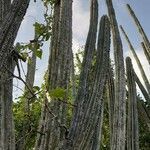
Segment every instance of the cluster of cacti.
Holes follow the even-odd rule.
[[[149,58],[150,56],[150,43],[146,34],[144,31],[144,28],[143,30],[142,26],[139,21],[134,12],[130,6],[131,5],[127,4],[127,9],[128,7],[129,12],[133,19],[136,25],[138,30],[139,30],[139,32],[141,35],[143,39],[145,47],[146,47],[146,51],[149,57],[146,58]]]
[[[126,83],[124,63],[122,43],[116,18],[115,11],[113,7],[112,0],[106,0],[109,17],[105,16],[101,18],[98,38],[97,43],[97,47],[95,46],[96,42],[97,27],[98,21],[98,4],[97,0],[91,0],[90,19],[90,23],[89,30],[85,46],[78,88],[77,92],[74,96],[75,100],[75,104],[72,121],[67,137],[63,136],[57,121],[49,119],[44,108],[42,113],[43,125],[40,125],[42,133],[45,125],[51,121],[48,126],[46,136],[41,137],[39,134],[38,138],[41,142],[37,141],[36,145],[36,149],[53,149],[58,148],[66,150],[77,149],[100,149],[100,144],[102,131],[104,104],[103,95],[105,90],[108,99],[109,111],[110,133],[110,149],[114,150],[119,149],[125,149],[127,143],[128,149],[139,149],[138,124],[136,84],[137,83],[141,90],[146,100],[149,102],[149,94],[146,92],[149,91],[149,82],[143,69],[140,61],[127,35],[121,26],[121,28],[139,67],[147,90],[144,88],[133,69],[130,58],[126,58],[128,97],[128,109],[127,114],[128,118],[127,125],[128,128],[126,130]],[[65,45],[63,41],[63,34],[60,29],[65,30],[63,26],[63,22],[57,23],[65,11],[72,9],[66,9],[72,6],[70,1],[66,1],[65,6],[61,3],[56,3],[54,9],[54,15],[53,34],[51,42],[52,45],[51,49],[51,53],[49,61],[48,88],[54,88],[58,86],[63,87],[63,78],[59,78],[65,76],[65,81],[67,81],[65,88],[67,88],[70,81],[67,77],[70,77],[72,67],[65,65],[64,57],[67,57],[67,48],[72,49],[70,44]],[[59,123],[65,123],[65,109],[67,109],[66,105],[62,105],[56,101],[53,102],[49,105],[60,121]],[[110,27],[111,27],[113,38],[115,61],[115,76],[111,67],[109,55],[110,43]],[[67,18],[71,23],[71,17],[66,14],[64,16],[64,23]],[[71,70],[66,74],[60,73],[66,71],[66,67]],[[69,61],[73,61],[72,52],[71,52]],[[60,62],[62,62],[60,71],[56,72],[59,68]],[[65,48],[59,53],[62,44]],[[96,55],[96,60],[93,67],[93,61]],[[66,36],[70,36],[71,32],[67,32]],[[56,33],[56,30],[61,33]],[[62,111],[59,110],[62,106]],[[48,143],[44,142],[45,139]],[[125,139],[127,136],[127,142]],[[64,7],[61,7],[62,4]]]
[[[94,149],[98,149],[99,142],[102,122],[103,112],[103,99],[102,101],[103,95],[104,87],[106,80],[106,73],[108,69],[109,59],[110,38],[110,27],[109,23],[108,18],[107,16],[103,16],[101,19],[99,33],[97,49],[96,54],[96,61],[94,73],[89,75],[94,76],[95,80],[93,83],[93,86],[91,90],[88,90],[88,96],[87,96],[83,99],[81,99],[82,103],[83,104],[78,103],[77,108],[78,114],[73,116],[73,121],[76,120],[76,122],[73,122],[71,128],[75,128],[75,131],[71,130],[70,129],[69,141],[67,141],[65,146],[62,148],[65,149],[69,147],[67,146],[73,145],[74,148],[80,149],[87,149],[89,148]],[[71,143],[69,143],[70,141],[71,139]],[[71,135],[76,134],[73,136]]]
[[[134,48],[129,39],[125,31],[122,26],[120,26],[121,30],[125,37],[129,45],[130,49],[132,52],[137,64],[140,71],[141,75],[143,79],[147,90],[150,95],[150,85],[147,77],[144,70],[142,65],[136,53]]]
[[[94,54],[96,39],[97,30],[98,18],[98,5],[97,0],[92,0],[91,3],[91,9],[90,25],[88,34],[85,46],[83,62],[82,63],[82,67],[80,75],[80,79],[78,92],[76,98],[75,103],[77,106],[78,107],[74,109],[74,115],[71,128],[70,131],[70,135],[69,135],[72,140],[77,134],[76,130],[80,128],[79,122],[80,124],[81,122],[82,117],[81,114],[83,113],[79,111],[83,111],[84,107],[82,106],[86,104],[85,101],[87,97],[88,84],[90,84],[86,81],[88,81],[89,71],[91,67],[92,63],[92,59]],[[69,147],[69,144],[68,145]]]
[[[149,107],[150,103],[150,84],[148,78],[145,73],[137,54],[124,29],[120,26],[132,52],[140,71],[145,87],[141,82],[134,69],[130,58],[126,57],[126,74],[125,69],[122,41],[120,35],[119,28],[112,0],[106,0],[108,11],[108,15],[103,15],[100,20],[99,29],[97,32],[98,24],[98,0],[91,0],[90,19],[89,31],[87,37],[84,49],[83,61],[81,62],[81,68],[79,78],[79,83],[76,88],[75,81],[74,64],[72,46],[72,0],[56,0],[53,6],[53,19],[51,43],[46,82],[42,95],[42,109],[34,149],[39,150],[99,150],[103,133],[102,128],[104,116],[104,105],[108,104],[109,116],[110,144],[110,150],[138,150],[139,148],[139,132],[138,111],[141,115],[139,117],[147,125],[150,131],[150,116],[148,113],[148,108],[140,101],[136,91],[136,84],[138,85]],[[12,113],[12,79],[7,81],[13,74],[15,66],[13,56],[10,56],[14,41],[20,25],[30,1],[31,0],[14,0],[11,4],[11,0],[6,0],[6,2],[0,3],[0,76],[0,149],[4,150],[9,149],[14,150],[15,146],[14,129]],[[28,97],[35,96],[32,92],[33,88],[36,66],[36,56],[33,51],[31,61],[28,65],[25,90],[26,96],[24,110],[27,114],[30,110],[30,103]],[[139,31],[143,38],[142,47],[148,62],[150,62],[150,43],[140,23],[135,14],[129,5],[126,5],[137,26]],[[24,120],[23,129],[20,136],[21,140],[16,145],[18,150],[25,149],[26,139],[25,133],[29,130],[28,121]],[[114,73],[110,58],[111,30],[113,42],[115,72]],[[73,109],[71,123],[68,121],[67,114],[70,109],[70,104]],[[61,97],[53,95],[58,91],[62,93]],[[70,90],[72,93],[72,99],[71,104],[69,101]],[[11,93],[7,97],[7,91]]]

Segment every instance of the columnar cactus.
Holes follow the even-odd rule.
[[[100,140],[101,134],[100,136],[101,131],[103,114],[103,99],[102,101],[103,95],[104,87],[106,80],[106,73],[108,72],[109,60],[110,39],[110,26],[109,21],[107,16],[103,16],[101,19],[100,26],[96,56],[95,72],[91,75],[96,79],[93,82],[93,88],[89,91],[87,92],[90,92],[88,97],[86,98],[88,99],[84,99],[84,103],[80,104],[83,108],[79,108],[79,114],[72,116],[74,117],[78,117],[77,122],[80,126],[76,126],[76,133],[72,140],[70,135],[69,139],[64,145],[62,149],[95,149],[93,150],[99,149],[100,143],[99,144]],[[81,102],[83,101],[81,98]],[[85,56],[88,57],[88,56],[89,55]],[[74,124],[71,125],[74,126]],[[69,131],[72,132],[72,130]],[[70,142],[71,139],[71,144]]]
[[[0,2],[0,23],[1,25],[8,12],[10,8],[11,2],[11,0],[5,0],[5,2],[1,1]]]
[[[134,71],[135,76],[134,74],[135,78],[135,80],[141,91],[144,97],[148,104],[149,103],[150,105],[150,97],[145,88],[141,82],[139,78],[135,72]]]
[[[139,32],[141,35],[143,39],[144,43],[146,47],[146,50],[150,58],[150,43],[146,34],[144,31],[144,30],[140,22],[136,16],[134,12],[129,4],[127,4],[127,8],[134,21],[136,25],[138,30],[139,30]]]
[[[48,70],[48,78],[46,87],[47,92],[51,91],[49,90],[54,90],[58,87],[63,89],[68,92],[70,77],[71,72],[72,56],[72,0],[67,0],[65,1],[59,1],[55,2],[54,7],[54,15],[53,26],[51,43],[50,54]],[[47,104],[45,107],[49,106],[51,110],[56,117],[52,115],[50,115],[48,109],[45,113],[45,108],[43,108],[43,112],[41,118],[41,124],[39,128],[42,132],[46,133],[45,136],[40,137],[40,134],[38,134],[38,138],[35,145],[35,149],[50,149],[52,150],[58,148],[61,142],[65,137],[65,133],[61,130],[61,125],[65,125],[66,123],[66,117],[67,107],[66,103],[61,102],[56,99],[51,100],[50,104]],[[65,93],[63,101],[66,102],[68,98],[67,96],[67,92]]]
[[[113,134],[113,119],[114,111],[115,95],[115,91],[114,78],[113,71],[110,63],[109,68],[107,76],[106,91],[108,101],[109,113],[109,118],[110,134],[110,145],[112,142],[112,138],[111,138]]]
[[[91,149],[99,149],[99,144],[101,136],[102,125],[103,117],[103,96],[104,86],[106,82],[106,73],[108,72],[109,60],[110,40],[110,25],[109,20],[107,16],[102,16],[100,23],[99,33],[98,40],[97,51],[96,56],[97,54],[96,63],[95,72],[93,75],[95,78],[95,80],[93,84],[93,88],[89,95],[88,102],[86,103],[90,105],[85,106],[85,112],[82,123],[83,129],[82,131],[81,129],[81,135],[79,132],[79,140],[82,135],[83,135],[84,139],[82,140],[81,141],[81,148],[86,149],[88,149],[88,147],[91,147]],[[94,127],[96,129],[93,131]],[[92,132],[93,134],[93,135],[91,134]],[[93,143],[93,145],[90,144]]]
[[[11,0],[7,0],[5,1],[0,1],[0,36],[0,86],[0,114],[1,114],[0,121],[0,149],[10,149],[14,150],[15,148],[14,127],[13,123],[12,110],[12,97],[13,85],[12,74],[14,71],[14,62],[13,57],[11,53],[13,49],[13,45],[16,38],[17,34],[18,31],[27,9],[29,4],[30,0],[25,0],[19,1],[21,0],[14,0],[11,4]]]
[[[5,63],[7,59],[6,58],[8,57],[9,53],[12,49],[13,44],[17,35],[17,33],[18,31],[24,16],[28,7],[30,0],[25,0],[21,1],[17,0],[14,0],[12,3],[9,11],[2,23],[1,25],[0,32],[1,36],[0,37],[0,47],[1,51],[0,56],[1,63],[0,66],[0,72],[3,66],[5,66],[6,63]]]
[[[111,150],[124,150],[125,148],[125,142],[126,124],[126,98],[125,81],[125,77],[124,62],[123,53],[122,42],[120,36],[119,30],[116,18],[115,11],[113,7],[112,0],[106,0],[107,5],[108,9],[108,14],[109,14],[112,31],[113,37],[114,48],[115,64],[115,101],[114,105],[115,105],[113,117],[114,117],[113,126],[113,132],[112,139]]]
[[[72,124],[69,135],[71,139],[74,139],[77,133],[77,129],[79,129],[80,125],[79,125],[81,122],[81,117],[83,116],[80,116],[84,108],[83,105],[86,101],[86,97],[87,93],[88,82],[87,82],[91,66],[92,66],[92,62],[93,56],[95,49],[96,37],[97,33],[98,15],[98,4],[97,0],[91,0],[90,18],[90,25],[88,34],[85,46],[83,61],[80,76],[79,87],[75,102],[75,103],[77,106],[74,110],[74,115],[73,119]]]
[[[128,95],[128,113],[127,117],[128,115],[127,124],[127,149],[130,150],[138,150],[139,148],[139,139],[138,122],[138,118],[137,105],[137,101],[136,86],[134,76],[134,72],[132,64],[130,57],[127,57],[126,60],[126,65],[127,79]]]
[[[56,71],[57,77],[55,86],[58,87],[60,87],[68,91],[69,87],[70,78],[71,74],[72,54],[72,0],[67,0],[65,1],[60,1],[60,11],[59,28],[58,41],[58,46],[57,48],[58,52],[58,56],[56,65],[58,65],[57,72]],[[53,149],[59,146],[59,142],[66,138],[65,135],[64,131],[61,130],[60,126],[57,121],[52,125],[54,129],[53,131],[53,128],[50,135],[51,149]],[[54,113],[58,115],[56,116],[60,116],[60,124],[65,125],[66,123],[66,119],[68,107],[66,104],[67,103],[60,103],[62,104],[56,103],[58,104],[54,105],[54,109],[58,112]],[[65,93],[64,97],[63,101],[66,102],[68,98],[67,91],[66,94]],[[55,138],[58,134],[58,137],[55,141]],[[57,133],[60,132],[60,135]],[[58,108],[59,110],[56,109]]]
[[[136,53],[134,48],[127,35],[125,31],[121,25],[120,27],[122,32],[130,48],[130,50],[131,50],[134,57],[137,63],[139,69],[144,82],[147,90],[150,96],[150,85],[147,77],[144,70],[139,58],[138,59],[138,55]]]
[[[141,45],[143,49],[145,55],[149,64],[150,64],[150,57],[145,46],[144,42],[141,42]]]
[[[48,91],[49,90],[56,88],[57,73],[58,67],[58,42],[59,30],[60,12],[60,1],[56,3],[55,2],[54,7],[53,21],[52,30],[51,45],[50,49],[50,53],[48,65],[48,71],[46,87]],[[43,106],[40,121],[39,127],[39,131],[42,133],[45,133],[46,131],[46,122],[48,122],[48,118],[49,116],[48,112],[45,106],[45,104],[43,104]],[[40,134],[37,134],[37,137],[35,145],[35,150],[42,149],[44,149],[44,144],[46,137]],[[53,108],[55,104],[51,104],[53,106]],[[53,101],[52,103],[54,103]]]

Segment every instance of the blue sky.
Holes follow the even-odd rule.
[[[115,9],[118,22],[119,25],[123,25],[123,26],[127,32],[136,50],[145,70],[148,76],[149,73],[150,75],[150,68],[147,62],[143,52],[141,48],[140,41],[141,43],[141,38],[136,29],[132,19],[129,15],[126,8],[126,4],[129,3],[135,12],[139,19],[148,37],[150,37],[150,21],[149,17],[150,11],[150,1],[148,0],[113,0],[114,7]],[[88,31],[89,22],[89,18],[90,0],[73,0],[73,50],[76,52],[81,45],[82,47],[85,43],[86,38]],[[20,29],[17,37],[16,42],[27,42],[32,39],[33,39],[34,35],[34,32],[33,25],[35,21],[42,22],[44,21],[43,16],[44,11],[44,7],[42,5],[41,0],[37,0],[35,4],[32,0],[31,2],[26,15]],[[42,83],[42,79],[43,75],[47,68],[47,65],[49,53],[49,42],[44,45],[43,50],[43,56],[42,60],[38,60],[37,65],[36,77],[35,81],[35,85],[39,85]],[[99,20],[102,15],[107,13],[107,9],[106,7],[105,0],[98,0],[99,4]],[[122,38],[124,50],[124,56],[130,56],[132,59],[133,57],[123,37]],[[20,94],[20,90],[15,88],[14,89],[14,97],[16,97]],[[140,76],[140,74],[134,59],[133,60],[134,67],[138,75]],[[23,88],[23,85],[18,81],[17,83],[15,80],[14,85]],[[112,48],[111,53],[113,53],[113,49]]]

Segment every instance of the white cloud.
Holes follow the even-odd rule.
[[[74,40],[72,41],[75,41],[79,43],[79,45],[83,45],[85,44],[85,40],[88,32],[89,22],[89,10],[84,10],[84,8],[83,8],[81,0],[77,0],[73,2],[73,36]]]

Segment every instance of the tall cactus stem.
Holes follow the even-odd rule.
[[[124,61],[123,54],[123,50],[122,43],[119,31],[118,24],[116,18],[115,11],[113,7],[112,0],[106,0],[107,5],[108,9],[108,14],[109,14],[112,31],[113,37],[114,52],[115,60],[115,104],[113,120],[113,132],[112,139],[111,150],[123,150],[125,149],[125,145],[126,121],[126,101],[125,78]]]
[[[138,120],[137,103],[137,98],[136,87],[134,75],[134,72],[132,64],[130,57],[127,57],[126,60],[126,67],[127,79],[128,95],[128,108],[127,131],[127,149],[130,150],[138,150],[139,148],[139,137],[138,124]]]
[[[145,45],[144,42],[141,42],[141,45],[143,49],[145,55],[150,66],[150,57],[148,53]]]

